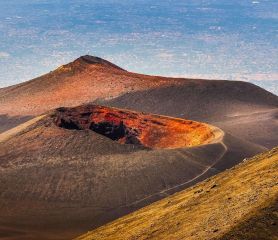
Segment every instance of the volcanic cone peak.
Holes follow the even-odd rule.
[[[78,58],[72,62],[69,63],[61,66],[54,71],[50,73],[56,77],[61,77],[63,78],[68,77],[75,77],[79,74],[86,74],[88,79],[88,77],[93,70],[94,72],[97,68],[99,70],[97,71],[105,72],[110,70],[113,72],[123,71],[126,72],[125,70],[110,62],[101,58],[93,56],[87,55]]]
[[[104,66],[111,67],[121,70],[125,70],[116,65],[106,60],[99,57],[88,55],[84,55],[77,59],[77,61],[89,63],[87,64],[100,64]]]
[[[175,148],[196,146],[208,143],[214,140],[217,132],[222,131],[206,124],[188,120],[172,118],[158,115],[154,115],[119,109],[95,105],[87,105],[74,108],[59,108],[54,115],[54,121],[56,125],[62,128],[73,130],[90,130],[123,144],[134,144],[156,149],[161,148]]]

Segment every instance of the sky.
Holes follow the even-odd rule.
[[[28,80],[46,73],[83,55],[88,54],[104,58],[127,70],[146,74],[167,76],[250,81],[278,94],[278,0],[144,0],[34,0],[0,0],[0,88]]]

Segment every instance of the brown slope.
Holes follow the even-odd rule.
[[[2,237],[6,236],[6,239],[68,239],[126,214],[204,179],[239,163],[244,157],[251,156],[263,150],[262,148],[234,138],[218,129],[220,136],[212,142],[189,148],[185,147],[173,149],[152,149],[136,144],[122,144],[89,130],[71,130],[56,126],[57,118],[61,117],[59,108],[58,112],[54,112],[40,119],[36,119],[13,130],[0,135],[0,224]],[[79,115],[73,114],[75,121],[77,116],[84,116],[84,111]],[[78,124],[87,119],[82,118]],[[181,121],[172,119],[168,121]],[[120,111],[125,114],[125,109]],[[71,119],[67,114],[67,120]],[[129,116],[127,111],[125,116]]]
[[[0,114],[6,114],[10,116],[23,115],[33,115],[40,114],[51,109],[63,106],[75,106],[93,101],[99,99],[113,98],[127,92],[152,88],[169,84],[169,79],[160,77],[154,77],[141,75],[128,72],[100,58],[88,56],[84,56],[79,58],[71,63],[64,65],[53,71],[47,74],[30,81],[6,88],[0,89]],[[177,84],[180,80],[173,80],[172,82]]]
[[[277,223],[278,219],[277,215],[278,207],[278,187],[277,182],[278,162],[278,148],[268,152],[254,157],[237,166],[203,182],[187,190],[178,193],[155,203],[86,234],[77,239],[81,240],[138,239],[188,239],[192,240],[199,239],[227,240],[233,239],[256,240],[271,240],[277,239],[278,235]]]
[[[186,118],[198,121],[203,121],[222,128],[224,131],[243,139],[265,147],[272,148],[278,144],[278,97],[254,85],[244,82],[202,80],[201,83],[197,81],[184,82],[184,85],[164,87],[130,93],[125,94],[116,98],[106,101],[100,103],[112,106],[149,112],[176,117]]]
[[[278,104],[278,97],[252,84],[243,82],[202,80],[192,79],[178,79],[149,76],[128,72],[102,59],[89,56],[84,56],[50,73],[31,81],[6,88],[0,89],[0,132],[7,130],[29,119],[33,116],[57,107],[66,106],[75,106],[83,103],[92,102],[100,103],[118,107],[177,117],[181,117],[198,121],[208,122],[219,127],[235,136],[262,146],[270,148],[278,144],[277,108]]]

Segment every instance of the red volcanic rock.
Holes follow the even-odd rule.
[[[83,130],[88,129],[105,136],[115,141],[125,144],[138,144],[153,148],[175,148],[193,146],[204,144],[213,140],[215,136],[213,127],[203,123],[157,115],[153,115],[120,109],[113,108],[94,105],[88,105],[74,108],[63,108],[57,109],[54,119],[57,126],[68,129]]]

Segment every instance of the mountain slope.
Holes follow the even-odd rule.
[[[129,93],[107,101],[102,101],[101,104],[117,107],[122,107],[139,111],[143,111],[176,117],[186,118],[198,121],[206,122],[221,128],[226,132],[238,137],[269,148],[275,147],[278,143],[278,97],[254,85],[243,82],[202,80],[186,82],[179,86],[171,86]]]
[[[124,215],[190,186],[237,164],[247,157],[252,156],[278,144],[277,111],[278,97],[254,85],[242,82],[190,79],[179,79],[142,75],[126,71],[105,60],[96,57],[84,56],[76,60],[36,79],[0,90],[0,230],[2,239],[69,239]],[[92,106],[99,103],[105,106]],[[114,106],[120,109],[106,107]]]
[[[149,204],[168,195],[181,190],[237,164],[244,158],[262,152],[264,148],[236,138],[214,127],[183,120],[132,112],[121,109],[114,109],[92,106],[83,106],[72,109],[62,108],[30,121],[0,135],[0,223],[2,235],[10,236],[6,239],[69,239]],[[119,125],[127,129],[132,126],[133,132],[138,132],[130,144],[122,144],[126,136],[114,139],[117,129],[118,115],[123,121]],[[182,137],[180,129],[184,129],[186,137],[183,145],[179,144]],[[195,133],[200,135],[204,134],[203,142],[195,142],[196,138]],[[178,137],[174,133],[168,134],[169,126],[177,129]],[[105,122],[108,127],[101,131],[95,125],[102,126],[101,121]],[[187,147],[193,143],[187,139],[190,135],[194,141],[194,147]],[[185,128],[181,128],[181,124],[189,125]],[[213,135],[207,135],[209,128]],[[135,125],[140,118],[141,124]],[[177,144],[177,148],[173,148],[173,143]],[[154,140],[152,134],[158,135]],[[93,120],[93,126],[89,120]]]
[[[210,123],[239,138],[269,148],[276,146],[278,142],[278,128],[277,117],[278,97],[250,83],[235,81],[206,80],[194,79],[181,79],[142,75],[126,71],[100,58],[89,56],[84,56],[47,74],[30,81],[6,88],[0,89],[0,132],[5,131],[46,111],[60,107],[69,107],[87,103],[93,103],[164,115],[189,119]]]
[[[115,97],[127,92],[152,88],[158,86],[168,84],[168,78],[146,76],[138,74],[130,73],[100,58],[88,56],[83,56],[68,64],[64,65],[49,73],[30,81],[9,87],[0,89],[0,114],[6,114],[10,116],[25,115],[23,116],[41,114],[49,110],[64,106],[75,106],[93,101],[100,98],[110,98]],[[178,80],[173,80],[172,83],[178,83]]]
[[[101,227],[78,238],[79,240],[124,239],[204,239],[241,239],[250,240],[277,239],[278,235],[277,222],[278,224],[278,186],[277,182],[278,162],[278,147],[268,152],[258,155],[231,169],[217,175],[198,184],[191,188],[164,199],[106,225]]]

